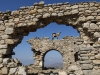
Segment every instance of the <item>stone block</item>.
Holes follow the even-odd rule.
[[[9,74],[14,75],[15,71],[16,73],[17,67],[13,68],[10,68]]]
[[[71,13],[74,14],[78,14],[79,12],[77,9],[76,10],[72,10]]]
[[[89,64],[81,64],[81,68],[84,70],[89,70],[93,69],[93,65]]]
[[[8,39],[9,37],[9,35],[2,35],[1,38],[4,39]]]
[[[87,20],[93,20],[95,18],[93,16],[89,16],[88,15]]]
[[[6,49],[7,47],[7,45],[0,45],[0,49]]]
[[[90,25],[90,29],[99,29],[99,28],[96,24],[92,23]]]
[[[100,65],[100,60],[93,60],[93,64],[98,65]]]
[[[89,60],[89,57],[80,57],[80,60]]]
[[[64,71],[61,71],[57,73],[60,75],[66,75],[68,74]],[[53,73],[53,75],[54,75],[54,74]]]
[[[91,75],[92,70],[83,70],[84,75]]]
[[[14,40],[12,39],[7,39],[5,40],[6,44],[14,44]]]
[[[4,40],[0,40],[0,43],[1,45],[5,43],[5,41]]]
[[[43,18],[51,17],[50,16],[50,14],[49,13],[45,13],[43,16]]]
[[[93,62],[90,60],[86,60],[84,61],[79,61],[80,64],[89,64]]]
[[[4,25],[0,25],[0,31],[3,30],[1,31],[5,30],[5,26]]]
[[[3,64],[8,64],[10,62],[10,58],[4,58],[3,60]]]
[[[6,67],[4,67],[0,70],[2,70],[2,74],[7,75],[8,75],[8,68]]]
[[[12,34],[14,32],[14,28],[6,28],[5,33],[6,34]]]
[[[100,59],[100,54],[96,55],[95,56],[96,59]]]
[[[89,28],[90,23],[84,23],[83,26],[85,28]]]

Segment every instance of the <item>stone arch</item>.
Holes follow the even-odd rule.
[[[44,62],[44,60],[47,53],[53,50],[59,52],[57,53],[61,54],[62,58],[63,59],[63,54],[64,56],[63,52],[62,54],[60,50],[52,49],[51,49],[47,51],[43,54],[42,62],[43,60],[43,70],[45,66],[44,65],[45,60]],[[64,61],[65,60],[63,60],[63,61]]]

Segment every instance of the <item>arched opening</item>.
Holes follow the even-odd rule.
[[[56,50],[49,50],[48,53],[47,51],[43,57],[43,69],[47,70],[48,69],[62,69],[63,67],[63,58],[60,52]]]
[[[24,37],[21,43],[12,50],[15,52],[15,56],[14,54],[13,58],[17,58],[25,65],[34,64],[34,60],[35,62],[33,55],[34,57],[33,53],[34,55],[34,52],[32,52],[30,46],[26,41],[27,40],[31,39],[29,38],[40,37],[38,38],[49,37],[51,40],[52,38],[52,33],[56,33],[60,31],[61,33],[59,37],[57,38],[60,39],[61,39],[65,36],[75,36],[73,37],[79,36],[79,34],[76,29],[75,29],[71,26],[67,26],[66,28],[66,25],[62,24],[58,25],[58,24],[54,22],[55,23],[50,23],[50,24],[43,28],[38,29],[36,32],[30,32],[28,36],[24,36]],[[55,37],[54,41],[56,39]]]

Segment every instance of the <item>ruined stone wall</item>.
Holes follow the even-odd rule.
[[[98,2],[85,2],[73,4],[69,4],[68,2],[64,3],[51,4],[45,5],[46,4],[42,1],[43,2],[36,3],[35,2],[33,6],[24,7],[20,7],[20,9],[18,10],[12,11],[0,12],[0,71],[2,71],[2,74],[6,74],[10,73],[10,69],[12,73],[12,71],[11,69],[15,68],[16,65],[14,64],[17,64],[17,69],[18,67],[18,62],[15,63],[15,61],[12,57],[13,53],[14,55],[13,49],[22,41],[23,37],[24,36],[28,35],[29,32],[35,32],[37,29],[45,27],[47,25],[52,22],[56,22],[58,24],[62,24],[69,25],[76,29],[80,34],[81,38],[84,40],[84,44],[87,45],[84,50],[84,51],[91,50],[87,53],[91,55],[86,56],[86,57],[90,57],[85,60],[91,60],[91,64],[90,66],[88,65],[90,68],[88,69],[84,69],[86,74],[88,75],[90,75],[86,73],[90,73],[89,71],[97,69],[99,70],[99,68],[98,66],[100,61],[99,60],[98,56],[100,55],[98,54],[99,46],[100,42],[99,44],[97,41],[100,36],[100,3]],[[80,57],[85,57],[85,55],[81,53],[82,49],[81,51],[80,49]],[[89,44],[93,45],[93,49],[90,49],[88,47]],[[14,65],[12,68],[8,67],[9,64]],[[15,69],[13,75],[15,75],[14,74],[16,70]],[[4,63],[5,60],[7,64]],[[95,61],[99,63],[94,63]],[[5,68],[7,70],[4,72]],[[94,60],[92,57],[93,54]],[[87,65],[86,63],[85,67]],[[9,62],[7,61],[10,60]],[[95,72],[98,73],[100,72]],[[88,64],[90,64],[89,62]],[[84,49],[84,46],[83,47]],[[93,53],[92,51],[93,50]],[[98,53],[95,53],[96,52]]]
[[[44,58],[46,53],[51,50],[56,50],[61,53],[63,60],[63,71],[70,75],[70,74],[83,75],[83,74],[86,75],[99,75],[100,68],[99,63],[100,65],[100,50],[99,52],[100,48],[99,50],[100,46],[99,45],[100,41],[98,41],[98,43],[93,45],[89,44],[85,44],[83,39],[82,39],[79,37],[65,36],[67,37],[62,38],[64,39],[58,40],[50,40],[50,39],[46,37],[42,38],[41,39],[37,37],[35,38],[30,39],[27,41],[31,46],[32,50],[34,53],[34,58],[35,62],[34,64],[30,66],[31,71],[29,69],[29,72],[32,72],[34,73],[34,71],[37,72],[34,70],[38,69],[36,70],[41,70],[38,72],[44,72],[45,74],[45,71],[41,71],[43,69],[44,65],[43,66],[44,62]],[[49,72],[53,70],[47,70],[48,73],[51,73]],[[56,72],[54,71],[59,72],[59,69],[58,71],[56,70],[53,71]],[[77,52],[77,55],[76,54]],[[77,60],[76,58],[77,57]]]

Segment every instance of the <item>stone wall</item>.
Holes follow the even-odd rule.
[[[81,67],[83,68],[85,74],[89,75],[90,71],[93,70],[92,72],[96,70],[97,72],[95,73],[99,73],[99,66],[98,66],[100,61],[99,60],[99,47],[100,43],[98,41],[97,43],[99,36],[100,38],[100,3],[98,2],[84,2],[73,4],[69,4],[68,2],[62,3],[52,4],[44,5],[46,4],[42,1],[38,3],[34,3],[34,5],[33,6],[21,7],[20,8],[20,9],[13,11],[0,12],[0,73],[2,70],[2,74],[7,74],[10,73],[10,69],[14,68],[15,68],[16,64],[18,69],[18,66],[20,70],[20,67],[18,63],[19,62],[14,63],[15,61],[12,57],[12,55],[16,54],[13,51],[14,47],[16,47],[22,41],[23,37],[24,36],[28,35],[29,32],[35,32],[37,29],[42,28],[46,26],[50,23],[52,22],[56,22],[58,24],[62,24],[69,25],[76,29],[80,33],[80,37],[83,39],[83,43],[84,43],[83,47],[78,49],[80,49],[80,53],[79,57],[84,59],[85,60],[91,60],[91,63],[85,63],[87,62],[81,63]],[[12,68],[8,67],[9,64],[14,66]],[[93,47],[92,48],[88,47],[89,45]],[[84,67],[84,66],[88,66],[88,68],[85,67],[85,70]],[[24,72],[25,68],[23,67],[22,67]],[[4,63],[5,60],[7,64]],[[84,44],[85,45],[87,46],[84,47]],[[14,69],[12,70],[16,71]],[[9,63],[8,61],[9,59]],[[5,69],[5,73],[4,72]],[[96,52],[98,53],[95,53]]]

